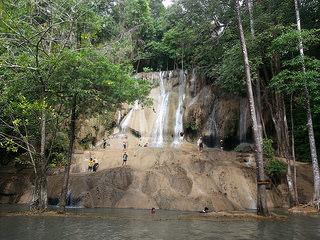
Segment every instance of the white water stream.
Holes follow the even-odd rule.
[[[130,110],[128,114],[126,115],[120,124],[120,128],[121,132],[126,132],[130,124],[132,119],[133,119],[134,112],[138,110],[139,109],[139,105],[138,101],[135,101],[134,105]]]
[[[183,119],[184,109],[184,105],[186,86],[186,75],[185,71],[181,70],[180,69],[179,78],[179,91],[178,106],[176,110],[175,120],[174,135],[174,139],[172,145],[176,147],[180,145],[183,139]]]
[[[246,138],[248,126],[248,113],[249,111],[248,106],[248,102],[247,98],[242,98],[240,101],[240,108],[239,125],[239,139],[241,143],[244,142],[246,142],[247,139]]]
[[[155,123],[153,134],[152,133],[153,139],[152,146],[157,147],[162,147],[164,143],[164,132],[167,120],[168,105],[169,101],[169,97],[170,93],[166,91],[166,87],[165,80],[164,75],[165,77],[165,72],[160,72],[159,75],[159,85],[160,89],[159,104],[156,113],[157,113],[157,117]]]

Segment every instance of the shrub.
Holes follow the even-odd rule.
[[[265,168],[267,173],[270,177],[274,179],[278,179],[284,176],[285,173],[286,175],[286,170],[287,166],[286,163],[283,162],[277,159],[271,159],[267,161],[266,164]]]
[[[239,152],[246,153],[253,152],[254,150],[254,146],[252,144],[248,143],[240,143],[234,150],[234,151]]]
[[[143,70],[143,72],[148,73],[149,72],[153,72],[153,69],[148,67],[144,67]]]
[[[275,153],[273,147],[273,140],[271,139],[266,138],[264,139],[263,140],[263,153],[265,158],[269,160],[273,160],[275,156]]]
[[[58,132],[55,140],[52,145],[50,158],[48,159],[49,163],[49,166],[53,168],[56,167],[64,166],[65,165],[67,156],[69,143],[69,139],[67,133],[62,132]],[[51,145],[52,144],[51,139],[49,145]],[[48,151],[47,154],[49,153]]]

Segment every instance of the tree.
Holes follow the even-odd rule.
[[[60,211],[64,212],[65,208],[68,189],[70,167],[73,154],[76,129],[76,124],[79,116],[83,116],[87,117],[103,111],[105,109],[115,109],[122,103],[127,102],[129,103],[139,99],[142,102],[146,100],[146,96],[149,92],[149,84],[145,81],[131,78],[127,72],[122,69],[117,65],[113,64],[100,52],[93,49],[89,48],[75,51],[71,50],[65,51],[59,59],[59,63],[56,67],[56,73],[52,88],[62,96],[61,100],[65,108],[70,110],[69,133],[69,146],[67,163],[65,167],[64,180],[59,205]]]
[[[243,30],[242,23],[239,0],[235,0],[235,5],[237,16],[241,47],[242,49],[246,78],[247,92],[249,100],[250,108],[250,113],[252,121],[256,155],[257,175],[257,213],[260,215],[268,215],[269,213],[267,203],[266,186],[262,183],[265,179],[264,166],[263,159],[262,140],[261,131],[259,131],[258,126],[256,115],[255,105],[252,87],[251,73],[249,60],[247,51],[246,42]]]
[[[305,103],[305,107],[307,111],[307,124],[308,130],[309,140],[311,155],[313,169],[314,181],[314,202],[320,202],[320,176],[318,162],[317,155],[313,125],[312,115],[310,101],[310,96],[308,88],[306,82],[306,80],[304,80],[304,85]],[[302,70],[305,75],[306,71],[304,60],[304,51],[303,40],[301,36],[301,26],[300,13],[299,9],[298,2],[297,0],[294,0],[296,17],[297,29],[299,33],[299,50],[302,63]]]
[[[1,83],[4,87],[1,91],[2,95],[0,105],[3,110],[0,115],[1,122],[0,131],[2,147],[24,149],[29,155],[28,163],[32,164],[35,174],[34,209],[43,210],[47,208],[47,184],[46,179],[48,163],[57,134],[57,129],[70,110],[69,154],[66,169],[68,174],[72,155],[77,116],[87,113],[80,111],[84,109],[88,112],[97,112],[98,104],[89,104],[90,99],[92,103],[103,102],[102,107],[115,107],[115,105],[126,101],[130,102],[138,98],[143,98],[148,91],[148,86],[129,77],[129,72],[121,67],[110,63],[103,55],[91,49],[94,36],[101,27],[101,17],[96,15],[94,2],[83,1],[79,3],[73,0],[48,2],[44,1],[32,2],[24,0],[16,4],[1,2],[1,22],[0,27],[2,36],[1,40],[0,59]],[[102,98],[95,98],[101,96],[100,91],[106,95]],[[66,175],[65,187],[68,181]],[[86,109],[82,104],[86,102]]]

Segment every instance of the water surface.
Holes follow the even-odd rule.
[[[195,213],[158,210],[154,215],[150,214],[148,210],[116,209],[69,209],[74,215],[66,217],[34,217],[16,216],[0,217],[0,240],[38,240],[42,239],[51,240],[84,240],[107,239],[213,239],[217,240],[222,239],[257,239],[261,240],[266,239],[278,239],[285,240],[308,239],[313,240],[320,239],[320,216],[289,216],[288,221],[257,221],[229,220],[211,221],[195,219],[196,220],[180,220],[191,215],[198,215]],[[0,211],[17,210],[18,208],[12,209],[12,206],[0,205]]]

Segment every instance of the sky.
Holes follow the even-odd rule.
[[[163,0],[163,3],[165,7],[166,7],[172,4],[172,0]]]

